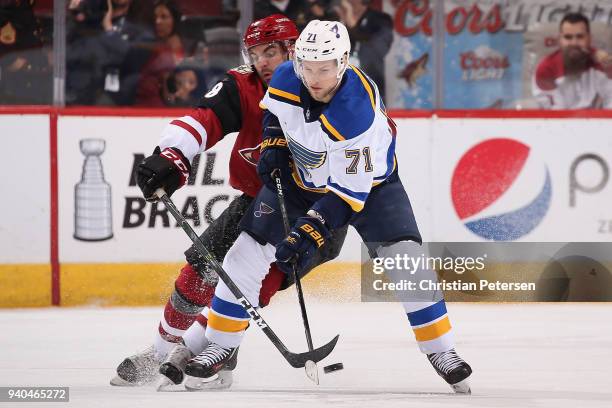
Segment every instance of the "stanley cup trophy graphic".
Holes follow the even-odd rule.
[[[113,237],[112,223],[111,186],[104,179],[102,164],[100,157],[105,149],[105,141],[101,139],[82,139],[80,143],[80,150],[86,156],[83,164],[81,181],[75,185],[75,227],[74,238],[83,241],[102,241]]]

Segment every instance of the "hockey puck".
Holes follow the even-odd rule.
[[[344,368],[343,363],[336,363],[324,367],[323,369],[325,374],[327,374],[336,371],[341,370]]]

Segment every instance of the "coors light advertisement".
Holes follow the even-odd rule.
[[[441,106],[435,106],[433,39],[435,0],[386,0],[383,5],[383,10],[392,16],[394,24],[394,42],[386,58],[387,96],[387,107],[399,109],[430,109],[438,107],[449,109],[498,109],[537,108],[531,94],[531,77],[538,62],[557,47],[558,24],[565,13],[572,11],[580,11],[592,21],[593,45],[610,52],[612,48],[612,30],[609,23],[612,19],[612,2],[603,0],[445,0],[443,24],[445,29],[443,54]]]

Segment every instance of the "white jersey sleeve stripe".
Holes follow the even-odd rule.
[[[188,131],[182,127],[173,124],[169,124],[163,129],[159,146],[162,151],[167,147],[178,148],[189,161],[191,163],[196,155],[205,149],[205,142],[200,145],[193,135]]]
[[[190,116],[183,116],[183,117],[176,119],[183,122],[189,125],[197,131],[200,136],[202,145],[206,145],[207,135],[207,133],[205,129],[202,125],[202,124],[192,117]]]

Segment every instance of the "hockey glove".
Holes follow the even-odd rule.
[[[189,176],[191,169],[189,162],[179,149],[175,148],[167,148],[160,152],[160,147],[156,147],[154,154],[144,159],[137,169],[136,174],[137,183],[143,193],[144,198],[148,201],[155,202],[159,198],[154,194],[158,188],[163,187],[167,195],[170,196],[179,188],[185,184]]]
[[[276,184],[271,174],[275,169],[279,169],[281,174],[281,182],[284,188],[289,185],[291,177],[291,169],[290,165],[291,159],[291,153],[287,146],[287,142],[284,138],[276,137],[265,139],[262,143],[260,157],[257,166],[257,171],[260,178],[264,184],[273,191],[276,191]]]
[[[292,268],[291,263],[295,261],[299,271],[303,270],[310,266],[313,261],[317,250],[323,246],[330,236],[330,232],[320,220],[314,217],[307,216],[299,218],[287,237],[280,243],[276,247],[276,254],[277,264],[282,271],[288,274],[292,272]]]

